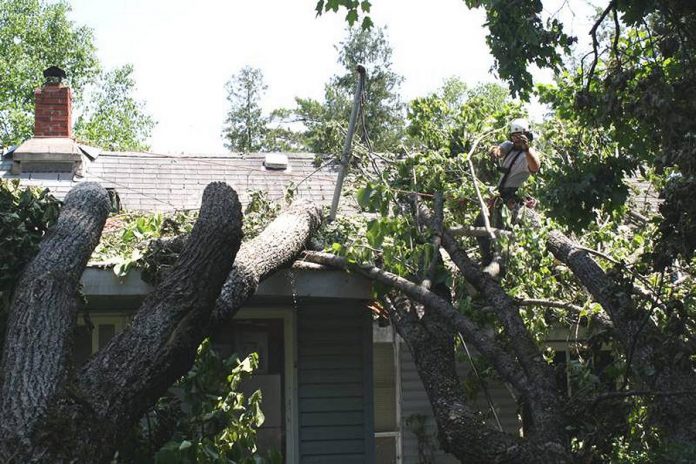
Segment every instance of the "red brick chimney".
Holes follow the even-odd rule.
[[[65,76],[65,72],[56,67],[52,67],[43,72],[47,80],[46,84],[41,88],[35,90],[35,118],[34,137],[72,137],[72,93],[70,88],[61,84],[61,79]]]

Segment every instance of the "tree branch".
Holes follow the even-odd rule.
[[[73,418],[64,432],[47,428],[43,442],[67,441],[61,446],[48,449],[62,449],[74,454],[77,450],[90,454],[71,457],[82,462],[102,462],[113,453],[113,449],[127,433],[129,429],[167,388],[191,368],[196,350],[206,333],[212,308],[241,243],[241,207],[235,192],[224,183],[214,183],[207,186],[204,193],[199,217],[187,243],[174,267],[152,293],[144,301],[130,326],[116,336],[81,369],[78,380],[78,396],[66,389],[63,399],[55,405],[48,423],[67,417]],[[70,440],[83,440],[90,443],[90,447],[79,446]]]
[[[502,462],[510,449],[522,447],[528,444],[517,437],[493,429],[482,421],[480,417],[470,405],[456,371],[454,341],[456,334],[452,326],[435,311],[426,311],[421,319],[410,316],[415,312],[408,307],[417,303],[400,294],[393,300],[387,299],[392,321],[396,329],[409,348],[432,407],[433,413],[438,429],[438,438],[443,450],[454,455],[463,462]]]
[[[515,358],[502,348],[496,340],[487,334],[462,314],[458,312],[446,301],[427,289],[404,278],[370,265],[358,265],[349,262],[344,258],[326,253],[313,251],[306,251],[303,256],[305,260],[319,264],[331,266],[335,268],[354,271],[370,279],[381,283],[401,292],[408,297],[422,304],[429,310],[436,311],[456,329],[470,343],[484,356],[491,362],[502,377],[521,392],[530,392],[530,387],[526,377],[519,367]]]
[[[631,363],[628,373],[639,385],[655,391],[696,390],[696,378],[690,362],[676,362],[676,353],[685,353],[688,348],[676,337],[667,340],[656,325],[650,318],[650,313],[636,307],[631,298],[631,292],[618,286],[589,255],[587,250],[576,245],[562,233],[554,231],[549,234],[547,245],[556,258],[565,263],[595,299],[604,309],[613,323],[617,337]],[[650,410],[656,421],[669,439],[679,442],[691,442],[696,439],[696,425],[690,418],[696,415],[696,405],[691,401],[680,401],[658,397],[650,406]]]
[[[598,323],[602,328],[610,328],[614,325],[604,312],[597,313],[593,313],[581,316],[583,309],[582,307],[566,302],[541,299],[518,299],[515,300],[518,305],[523,307],[528,306],[538,306],[552,308],[564,309],[575,316],[577,318],[582,317],[586,317]]]
[[[498,283],[482,272],[479,267],[473,262],[446,229],[442,235],[443,247],[466,280],[479,292],[494,309],[495,313],[505,329],[508,341],[530,381],[534,385],[533,396],[529,399],[532,403],[532,411],[535,416],[534,421],[537,425],[552,434],[555,428],[556,433],[562,433],[559,429],[562,415],[560,408],[560,397],[555,382],[555,378],[551,367],[544,361],[541,351],[524,324],[518,308],[515,303],[503,290]],[[430,227],[433,223],[432,216],[426,208],[421,207],[417,213]]]
[[[304,248],[311,235],[317,230],[322,220],[321,210],[317,205],[304,201],[298,201],[287,210],[279,215],[266,229],[253,239],[243,244],[239,252],[215,305],[215,309],[212,316],[212,324],[215,325],[231,318],[256,290],[261,281],[276,270],[291,263]]]
[[[480,227],[456,227],[448,229],[448,231],[453,237],[464,236],[479,237],[490,236],[490,232],[484,228]],[[508,230],[493,228],[489,228],[495,235],[497,237],[505,235],[512,235],[512,231]]]
[[[443,197],[442,192],[436,192],[434,202],[435,217],[434,222],[432,243],[433,249],[433,256],[426,274],[426,277],[421,284],[425,289],[430,289],[432,284],[437,266],[440,261],[440,257],[439,253],[441,242],[441,237],[443,226]]]
[[[589,90],[590,84],[594,74],[594,72],[599,60],[599,53],[598,49],[599,45],[597,37],[597,33],[598,29],[607,16],[615,7],[616,0],[611,0],[608,5],[602,13],[591,29],[589,34],[591,35],[593,44],[593,53],[594,57],[588,75],[587,79],[586,90]]]

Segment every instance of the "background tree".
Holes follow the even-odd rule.
[[[4,69],[0,91],[0,145],[7,146],[19,143],[31,137],[34,120],[34,90],[43,84],[42,71],[52,65],[57,65],[67,72],[67,83],[73,90],[75,99],[79,101],[86,85],[92,82],[99,70],[92,31],[84,26],[78,26],[68,19],[69,5],[66,1],[51,2],[43,0],[1,0],[0,5],[0,69]]]
[[[230,108],[223,128],[222,135],[226,148],[232,151],[238,151],[246,153],[262,150],[267,130],[266,121],[262,114],[260,103],[261,98],[267,87],[263,81],[263,74],[260,69],[245,66],[227,82],[226,87],[228,94],[227,98]]]
[[[75,123],[75,137],[81,141],[114,151],[147,151],[149,147],[146,142],[149,138],[155,123],[151,116],[146,113],[144,102],[138,101],[134,97],[135,85],[132,65],[126,65],[106,73],[102,73],[86,98],[86,102]]]
[[[368,74],[361,116],[356,134],[364,144],[369,143],[376,152],[397,150],[403,135],[403,107],[399,95],[399,87],[403,79],[392,70],[392,50],[387,37],[386,30],[382,28],[365,29],[349,28],[345,39],[336,46],[338,54],[338,62],[343,68],[343,72],[332,77],[325,86],[324,101],[305,98],[296,98],[296,107],[286,111],[291,119],[302,122],[304,126],[302,133],[305,150],[315,153],[338,156],[341,152],[353,103],[357,79],[356,68],[359,63],[365,65]]]

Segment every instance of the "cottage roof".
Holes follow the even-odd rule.
[[[123,209],[135,211],[169,211],[199,208],[202,192],[206,185],[214,181],[223,181],[235,188],[243,205],[247,202],[251,191],[265,191],[271,200],[281,200],[290,186],[295,189],[297,198],[305,198],[321,204],[330,203],[335,185],[338,171],[336,165],[331,164],[318,168],[314,165],[315,155],[303,153],[287,153],[288,169],[268,169],[264,166],[265,154],[233,155],[171,155],[131,152],[92,152],[90,156],[83,157],[81,169],[77,173],[53,171],[22,171],[18,174],[12,174],[12,156],[5,156],[0,162],[0,179],[20,179],[22,184],[48,188],[53,195],[62,199],[73,186],[80,182],[93,181],[117,192]]]

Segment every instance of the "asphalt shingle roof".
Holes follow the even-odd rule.
[[[10,174],[12,159],[1,159],[0,164],[0,179],[20,179],[22,184],[48,188],[55,196],[62,199],[77,182],[91,181],[98,182],[106,188],[114,188],[119,195],[123,209],[138,211],[167,211],[199,208],[203,189],[209,182],[224,181],[236,189],[242,204],[246,204],[252,191],[265,191],[272,200],[282,199],[287,188],[292,186],[296,187],[296,198],[305,198],[321,204],[330,204],[339,169],[334,165],[317,169],[313,163],[315,155],[288,153],[289,168],[285,170],[270,170],[263,166],[265,154],[235,155],[164,155],[145,153],[117,152],[103,152],[95,160],[83,159],[83,177],[73,177],[69,173],[47,172],[24,172],[19,175]]]

